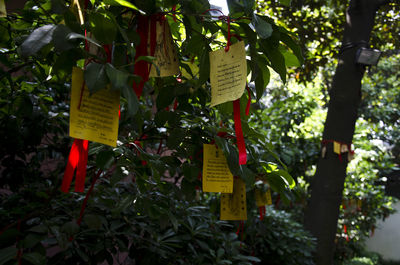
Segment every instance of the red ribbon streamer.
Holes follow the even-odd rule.
[[[236,235],[238,235],[238,237],[240,233],[240,239],[242,241],[243,241],[244,224],[244,223],[243,219],[242,221],[241,219],[237,232],[236,230]],[[240,247],[242,247],[242,243],[241,241],[240,243]]]
[[[137,32],[140,37],[140,43],[136,47],[135,62],[139,56],[148,56],[146,55],[154,56],[156,45],[156,25],[157,21],[163,21],[165,24],[165,16],[161,14],[157,14],[150,16],[138,16],[138,23]],[[143,60],[135,63],[134,74],[139,76],[143,79],[137,85],[134,81],[133,88],[139,99],[143,91],[144,84],[148,81],[149,77],[151,64]],[[148,46],[149,30],[150,26],[150,54],[148,54]]]
[[[247,160],[247,156],[245,143],[242,129],[240,113],[240,99],[236,99],[238,100],[233,101],[234,115],[235,130],[236,134],[237,143],[239,154],[239,164],[242,165],[246,164]]]
[[[260,206],[259,208],[260,220],[262,221],[264,218],[264,216],[266,212],[265,206]]]
[[[62,182],[61,191],[67,193],[69,190],[75,170],[76,170],[75,192],[84,192],[84,186],[86,174],[86,170],[88,155],[88,141],[80,139],[75,139],[71,148],[66,169],[64,173],[63,181]]]

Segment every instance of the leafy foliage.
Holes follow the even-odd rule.
[[[304,66],[300,69],[296,69],[299,80],[311,82],[320,71],[320,68],[325,68],[327,64],[335,63],[335,59],[339,53],[345,21],[345,11],[347,7],[348,1],[342,0],[317,1],[299,0],[292,0],[289,8],[284,1],[276,1],[265,0],[261,1],[257,1],[257,9],[261,12],[265,12],[277,21],[284,24],[291,30],[297,33],[299,37],[305,59]],[[375,29],[371,41],[371,45],[375,48],[383,50],[394,49],[400,45],[399,39],[393,36],[398,36],[399,32],[399,22],[395,15],[399,13],[399,6],[393,0],[392,3],[378,11],[375,24]],[[333,73],[329,71],[321,73],[326,76],[324,82],[329,83]],[[329,85],[325,84],[326,89],[329,90]]]
[[[1,113],[1,192],[0,221],[2,225],[0,253],[4,264],[22,260],[28,264],[79,263],[114,263],[123,256],[141,264],[249,264],[260,261],[240,247],[240,242],[228,223],[217,221],[214,210],[202,205],[210,200],[214,195],[198,196],[196,189],[201,183],[198,177],[202,167],[202,144],[214,141],[223,150],[232,173],[246,180],[249,194],[253,194],[255,178],[268,180],[272,188],[288,201],[295,183],[286,168],[264,137],[249,126],[248,118],[242,113],[242,125],[246,138],[249,160],[248,164],[239,166],[236,146],[231,104],[227,103],[210,109],[209,51],[224,47],[228,33],[226,23],[210,16],[208,1],[131,2],[125,1],[91,1],[81,17],[76,6],[61,0],[27,2],[20,14],[13,14],[1,19],[2,37],[0,58],[3,66],[0,73]],[[87,196],[79,194],[60,194],[59,188],[68,153],[68,97],[70,89],[71,69],[75,66],[85,68],[85,81],[91,93],[107,87],[121,91],[121,116],[117,148],[112,148],[95,143],[90,144],[87,185]],[[269,66],[279,74],[282,81],[286,81],[286,63],[284,55],[293,53],[282,43],[290,42],[295,47],[293,35],[267,17],[254,14],[252,5],[247,5],[245,14],[232,10],[231,33],[248,44],[249,72],[257,88],[251,93],[260,99],[269,81]],[[152,78],[145,85],[142,98],[138,99],[131,88],[142,79],[134,73],[136,47],[142,40],[135,31],[139,14],[153,14],[157,12],[168,12],[166,19],[171,28],[181,67],[189,74],[178,77]],[[247,93],[241,97],[241,109],[244,110],[248,99]],[[152,62],[153,58],[148,56],[136,59]],[[219,131],[225,132],[228,137],[216,136]],[[302,60],[300,54],[294,54],[298,61]],[[176,4],[176,12],[171,11]],[[250,211],[255,205],[250,203]]]
[[[275,211],[272,207],[268,207],[265,218],[262,222],[255,218],[254,223],[248,223],[248,227],[246,230],[248,234],[244,241],[255,250],[255,256],[256,256],[263,260],[268,260],[268,264],[314,264],[312,254],[315,249],[315,242],[306,231],[304,231],[300,224],[293,220],[291,215],[283,211]]]

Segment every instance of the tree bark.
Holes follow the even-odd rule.
[[[351,0],[346,13],[346,22],[341,50],[330,93],[330,100],[323,135],[323,140],[333,140],[345,143],[351,144],[358,115],[357,111],[361,98],[361,80],[363,76],[365,67],[355,63],[356,51],[362,46],[366,47],[374,24],[374,18],[379,7],[388,1],[376,0]],[[328,265],[333,263],[334,249],[334,244],[337,228],[337,224],[346,174],[346,169],[348,162],[346,152],[341,159],[333,151],[333,144],[328,142],[326,156],[318,161],[316,173],[312,181],[311,190],[311,197],[305,215],[305,227],[317,238],[317,248],[315,258],[317,265]]]

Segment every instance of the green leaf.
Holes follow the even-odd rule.
[[[286,70],[285,59],[283,55],[281,53],[278,48],[274,48],[276,47],[266,39],[259,41],[262,50],[265,55],[267,56],[271,63],[272,68],[280,75],[281,79],[285,84],[286,82]]]
[[[167,146],[172,149],[176,149],[182,142],[185,137],[185,130],[178,128],[174,129],[173,129],[170,133],[167,140]]]
[[[292,53],[287,50],[281,49],[280,49],[283,56],[284,56],[285,60],[285,65],[288,67],[300,67],[301,65],[298,59],[295,54]]]
[[[8,43],[10,39],[10,33],[8,31],[6,26],[5,25],[1,27],[0,28],[0,47],[4,47],[4,48],[8,47],[8,46],[7,42]]]
[[[86,214],[83,219],[84,219],[84,221],[88,226],[91,229],[95,229],[97,230],[101,228],[103,223],[103,221],[101,217],[97,215],[91,214]]]
[[[260,16],[256,14],[253,15],[252,24],[256,31],[260,37],[260,38],[265,39],[271,36],[273,32],[273,28],[272,28],[271,24],[266,21]]]
[[[65,51],[73,48],[78,45],[76,45],[70,40],[73,40],[69,38],[69,34],[73,33],[72,32],[69,28],[64,25],[60,24],[61,25],[57,25],[57,26],[53,33],[52,37],[52,41],[56,50],[61,51]]]
[[[255,70],[257,74],[255,80],[256,93],[257,101],[261,98],[270,80],[270,72],[268,67],[268,63],[267,59],[263,56],[257,54],[257,56],[255,62]]]
[[[185,41],[185,52],[189,54],[196,54],[196,55],[201,51],[203,50],[204,40],[204,36],[196,33],[193,33],[190,37],[190,38]]]
[[[160,88],[156,103],[158,109],[163,109],[169,106],[173,101],[175,97],[174,88],[175,87],[169,86],[164,86]]]
[[[9,261],[15,259],[15,258],[17,254],[17,248],[15,248],[14,246],[12,247],[5,248],[0,250],[0,265],[6,264]]]
[[[5,246],[13,244],[14,241],[15,243],[16,238],[22,234],[16,229],[12,228],[13,229],[8,229],[4,231],[4,232],[0,234],[0,247],[5,247]]]
[[[106,66],[106,73],[110,81],[112,89],[122,91],[124,87],[129,86],[128,83],[129,77],[130,75],[126,72],[117,69],[111,64],[107,63]]]
[[[128,1],[124,0],[103,0],[103,4],[104,3],[108,5],[117,6],[122,6],[130,8],[140,12],[140,13],[144,14],[146,14],[135,6],[135,5]]]
[[[108,169],[113,163],[114,161],[114,152],[111,150],[106,150],[108,151],[103,151],[97,154],[96,159],[96,166],[101,169],[104,170]]]
[[[291,0],[279,0],[279,2],[283,5],[287,6],[288,8],[291,4]]]
[[[296,184],[294,180],[290,174],[285,170],[280,169],[279,171],[278,169],[278,174],[280,174],[286,181],[288,185],[291,189],[295,187]]]
[[[200,86],[206,82],[209,79],[210,75],[210,68],[209,53],[210,49],[208,45],[205,47],[204,47],[203,51],[200,57],[200,61],[199,63],[200,67],[199,72],[199,86]]]
[[[169,219],[173,226],[175,232],[179,231],[178,230],[178,228],[179,224],[177,219],[174,215],[174,214],[169,211],[168,210],[168,215]]]
[[[52,40],[52,36],[54,31],[57,27],[56,25],[46,25],[39,28],[35,29],[21,45],[20,48],[21,54],[23,57],[27,57],[35,54],[41,50],[45,45],[49,44]]]
[[[35,226],[29,229],[28,231],[34,232],[40,234],[47,234],[48,232],[48,230],[46,226],[42,224]]]
[[[98,42],[93,39],[81,34],[74,32],[72,32],[67,35],[67,40],[82,39],[86,40],[91,43],[95,45],[100,48],[101,48],[101,46]]]
[[[30,234],[26,235],[22,242],[25,249],[26,248],[32,248],[38,244],[41,243],[39,242],[45,238],[43,237],[45,236],[32,233],[28,233]]]
[[[68,41],[71,40],[78,39],[82,39],[86,40],[91,43],[101,48],[102,46],[97,42],[91,38],[88,37],[78,33],[72,32],[68,34],[66,38]]]
[[[155,115],[154,122],[155,120],[156,126],[160,127],[163,127],[168,120],[170,116],[171,112],[163,110],[159,110]]]
[[[71,221],[66,223],[62,226],[61,231],[62,231],[68,235],[70,236],[75,234],[79,232],[79,225],[75,222],[77,221]]]
[[[108,82],[108,78],[106,74],[106,68],[104,64],[101,64],[93,62],[89,64],[88,65],[85,71],[84,76],[86,84],[89,89],[90,93],[94,93],[99,90],[103,89],[107,86]]]
[[[22,259],[29,262],[30,263],[36,265],[41,265],[46,264],[46,258],[45,256],[40,254],[41,253],[34,252],[32,253],[25,253],[22,255]]]
[[[110,13],[102,12],[94,12],[96,13],[91,13],[89,17],[89,20],[91,31],[94,35],[96,40],[100,41],[103,44],[112,44],[116,37],[118,28],[116,24],[115,25],[115,20],[114,16]]]
[[[293,52],[296,56],[300,63],[301,64],[305,63],[304,62],[304,57],[303,57],[300,45],[296,43],[290,35],[291,33],[284,29],[285,28],[280,27],[280,37],[281,41],[287,45]]]
[[[147,61],[145,62],[154,63],[152,62],[156,59],[155,58],[154,56],[140,56],[135,60],[135,64],[136,63],[140,61]]]
[[[128,106],[128,113],[130,116],[134,116],[137,112],[139,108],[139,102],[137,97],[132,88],[128,86],[124,86],[122,89],[122,93],[123,97],[127,100]]]

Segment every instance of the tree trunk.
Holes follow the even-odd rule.
[[[355,63],[356,51],[362,46],[366,47],[374,24],[375,14],[379,7],[388,1],[375,0],[351,0],[346,13],[346,22],[341,52],[339,58],[330,93],[330,100],[323,135],[323,140],[333,140],[345,143],[351,144],[358,115],[357,111],[361,97],[361,82],[364,72],[364,67]],[[315,258],[317,265],[327,265],[332,264],[334,252],[334,242],[337,229],[337,224],[346,174],[346,169],[348,162],[346,152],[341,158],[333,152],[333,144],[328,142],[325,158],[320,157],[311,187],[311,197],[305,215],[305,226],[317,239],[317,250]]]

